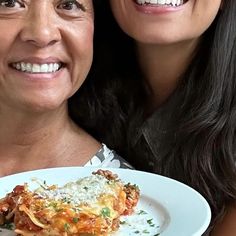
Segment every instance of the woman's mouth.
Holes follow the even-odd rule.
[[[64,68],[64,64],[60,62],[58,63],[46,63],[40,64],[36,63],[22,62],[18,62],[10,64],[10,68],[11,66],[12,68],[22,72],[30,73],[34,74],[32,73],[53,73],[59,71],[63,66]]]
[[[157,6],[162,7],[178,7],[186,3],[189,0],[134,0],[136,4],[141,5]]]

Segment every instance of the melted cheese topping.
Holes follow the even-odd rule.
[[[76,207],[82,205],[89,205],[91,206],[97,203],[99,197],[100,197],[104,194],[109,195],[116,196],[116,188],[113,188],[114,181],[108,179],[103,176],[99,175],[90,175],[92,176],[85,177],[80,179],[75,182],[70,182],[65,185],[61,187],[50,188],[46,189],[42,188],[36,190],[35,193],[46,199],[50,199],[53,201],[58,201],[67,202]]]

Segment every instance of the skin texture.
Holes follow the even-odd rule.
[[[153,7],[137,7],[133,0],[110,0],[111,8],[116,19],[122,30],[132,38],[134,39],[141,68],[147,82],[151,90],[149,111],[153,111],[161,105],[171,94],[175,89],[179,81],[180,76],[187,68],[200,40],[202,35],[212,23],[223,4],[222,0],[190,0],[176,11],[172,11],[161,13]],[[236,210],[235,205],[230,205],[227,210],[227,213],[221,222],[217,224],[210,236],[232,236],[236,235],[235,219],[236,215]]]
[[[77,91],[85,79],[91,66],[93,53],[93,40],[94,20],[92,0],[71,1],[67,0],[56,1],[52,0],[18,0],[16,1],[1,1],[0,10],[0,24],[1,32],[0,39],[1,43],[0,50],[0,121],[1,125],[0,138],[0,164],[1,168],[0,176],[30,169],[67,165],[83,165],[99,149],[101,145],[73,123],[67,113],[67,99]],[[55,73],[30,73],[17,70],[11,65],[18,62],[46,64],[56,62],[63,63],[63,67]]]

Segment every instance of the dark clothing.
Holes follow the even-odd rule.
[[[183,94],[180,90],[176,90],[170,98],[160,107],[143,123],[139,129],[137,129],[131,144],[132,148],[132,154],[135,158],[135,168],[146,171],[154,172],[158,174],[163,174],[158,172],[158,162],[163,162],[163,159],[167,157],[171,152],[176,141],[176,130],[178,127],[179,115],[181,111],[181,106],[183,99]],[[209,236],[210,228],[202,235]]]
[[[140,169],[153,172],[155,163],[159,163],[157,162],[167,155],[167,153],[171,151],[172,146],[175,141],[175,130],[177,119],[178,109],[180,109],[178,106],[178,102],[181,98],[179,93],[175,92],[171,98],[154,112],[142,125],[136,132],[134,136],[133,142],[131,143],[132,149],[135,153],[134,155],[136,158],[137,168]],[[145,163],[141,160],[148,160]],[[152,131],[155,130],[155,132]]]

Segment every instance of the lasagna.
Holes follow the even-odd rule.
[[[0,199],[0,225],[4,225],[13,223],[16,235],[29,236],[83,236],[87,235],[102,236],[108,236],[118,230],[120,222],[120,216],[125,215],[131,215],[138,201],[140,192],[137,185],[125,184],[119,179],[117,175],[107,170],[98,170],[87,177],[81,178],[74,182],[70,182],[61,187],[54,185],[49,186],[44,184],[34,191],[30,191],[27,184],[16,186],[11,193],[9,193],[2,199]]]

